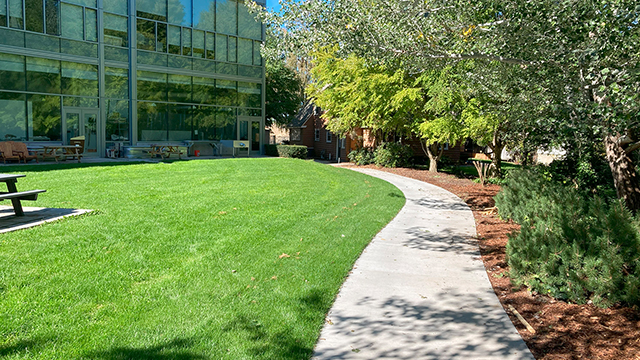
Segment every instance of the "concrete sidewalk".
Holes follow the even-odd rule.
[[[344,284],[329,314],[312,359],[463,359],[467,360],[490,359],[534,359],[499,302],[487,277],[477,243],[473,238],[476,234],[473,214],[466,204],[450,192],[427,183],[384,172],[368,169],[355,170],[389,181],[404,192],[407,202],[396,218],[377,235],[358,260],[352,273]]]

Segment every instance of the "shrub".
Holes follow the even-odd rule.
[[[273,144],[267,144],[265,147],[265,154],[268,156],[273,156],[277,157],[278,156],[278,152],[277,147],[279,145]]]
[[[277,145],[277,152],[280,157],[305,159],[307,158],[308,150],[307,146],[293,145]]]
[[[374,157],[374,151],[369,148],[362,148],[360,149],[351,151],[348,155],[349,160],[357,165],[368,165],[374,163],[375,158]]]
[[[409,146],[399,143],[394,142],[392,143],[383,143],[374,151],[374,160],[376,165],[384,167],[389,167],[393,168],[410,166],[413,154],[413,152]]]
[[[521,230],[510,235],[506,250],[512,279],[517,284],[523,284],[540,293],[583,304],[591,299],[597,306],[606,307],[619,302],[631,305],[640,305],[640,235],[637,221],[627,209],[617,200],[608,203],[597,197],[586,197],[575,189],[547,179],[533,170],[512,171],[503,190],[496,197],[496,204],[502,216],[513,220],[521,225]]]

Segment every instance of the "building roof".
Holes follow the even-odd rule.
[[[288,126],[288,127],[292,128],[303,127],[308,120],[314,115],[320,112],[322,110],[313,103],[314,102],[309,101],[301,108],[292,121]]]

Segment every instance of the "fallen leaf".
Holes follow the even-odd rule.
[[[333,320],[327,319],[327,324],[331,325],[335,324],[331,321]]]
[[[289,258],[291,256],[285,253],[282,253],[279,257],[279,259],[285,258]]]
[[[251,281],[255,281],[255,278],[253,277],[251,277]]]
[[[277,280],[277,276],[274,276],[270,279],[273,280]]]
[[[230,271],[233,273],[234,273],[238,272],[235,270]]]
[[[221,211],[220,210],[219,215],[221,215],[228,214],[224,211]]]

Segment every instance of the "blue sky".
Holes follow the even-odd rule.
[[[266,2],[268,10],[269,9],[275,9],[273,10],[278,11],[280,10],[280,6],[278,2],[278,0],[267,0]]]

